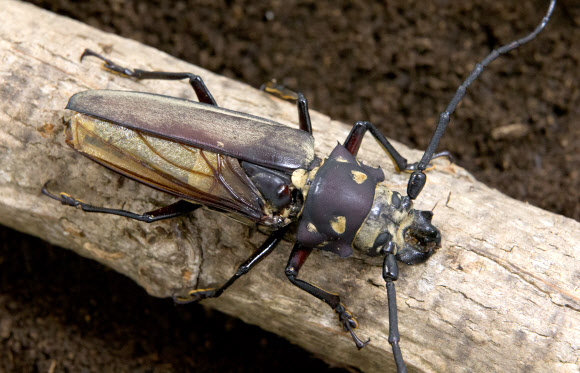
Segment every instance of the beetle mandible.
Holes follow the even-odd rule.
[[[527,36],[494,50],[478,64],[456,92],[440,119],[427,149],[419,162],[408,163],[370,121],[356,122],[343,144],[338,144],[327,158],[321,159],[314,154],[314,142],[307,101],[303,95],[271,83],[264,85],[262,90],[297,103],[300,129],[293,129],[265,119],[219,107],[200,76],[194,74],[127,69],[90,50],[85,50],[81,57],[93,56],[102,60],[106,69],[134,79],[188,80],[200,102],[147,93],[98,90],[80,92],[71,97],[66,108],[76,113],[66,123],[66,143],[89,158],[118,173],[180,198],[176,203],[142,214],[90,205],[63,193],[54,195],[44,186],[41,192],[63,204],[80,208],[85,211],[119,215],[149,223],[190,213],[203,205],[227,214],[245,223],[264,226],[273,230],[265,242],[241,265],[236,273],[222,286],[209,289],[188,289],[173,296],[176,302],[185,303],[216,297],[273,251],[293,225],[297,226],[296,241],[284,273],[294,285],[328,304],[335,311],[344,330],[349,332],[359,350],[369,343],[358,338],[354,331],[358,323],[341,302],[338,294],[331,293],[298,278],[299,272],[312,250],[318,249],[349,257],[354,247],[372,256],[383,255],[383,277],[386,284],[389,314],[389,338],[398,372],[407,372],[400,349],[394,281],[398,278],[398,261],[411,265],[426,262],[441,245],[441,233],[431,223],[433,212],[414,209],[413,204],[427,182],[425,171],[432,159],[450,155],[446,152],[434,153],[452,115],[468,88],[488,64],[500,56],[535,38],[546,25],[554,9],[555,0],[551,0],[546,14],[538,26]],[[405,197],[381,183],[384,179],[383,170],[362,164],[355,158],[367,130],[379,142],[395,164],[397,171],[411,172]]]

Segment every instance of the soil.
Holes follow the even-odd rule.
[[[166,2],[162,1],[36,1],[38,5],[100,28],[148,44],[217,73],[257,86],[273,78],[306,94],[311,108],[349,124],[361,119],[373,122],[386,136],[416,148],[426,148],[438,116],[468,73],[489,51],[529,32],[543,16],[546,1],[464,1],[460,2],[403,0],[385,2],[357,1],[316,2],[303,0]],[[174,308],[170,301],[151,298],[129,280],[97,264],[8,229],[0,228],[0,372],[73,371],[294,371],[304,369],[332,369],[278,337],[202,307]],[[454,116],[439,148],[451,151],[457,163],[472,172],[477,179],[513,197],[580,221],[580,94],[579,75],[580,6],[571,0],[560,0],[550,23],[537,39],[491,64],[471,87]],[[158,66],[159,70],[171,70],[171,66]]]

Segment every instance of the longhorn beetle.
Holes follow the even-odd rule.
[[[440,231],[431,224],[432,212],[413,209],[413,203],[426,183],[425,170],[432,159],[450,154],[435,151],[453,113],[468,88],[488,64],[500,56],[535,38],[546,25],[554,9],[555,0],[551,0],[546,14],[534,31],[520,39],[494,50],[478,64],[456,92],[440,119],[427,149],[419,162],[408,163],[370,121],[357,121],[343,144],[338,144],[327,158],[321,159],[314,154],[312,131],[307,102],[303,95],[270,83],[262,87],[265,91],[297,103],[300,130],[293,129],[265,119],[219,107],[200,76],[189,73],[150,71],[125,68],[90,50],[85,50],[81,57],[93,56],[102,60],[106,69],[134,79],[188,80],[200,102],[147,93],[104,90],[92,90],[73,94],[66,107],[76,113],[67,121],[65,142],[80,153],[110,169],[135,180],[178,197],[178,202],[143,214],[89,205],[64,193],[53,195],[44,185],[42,193],[58,201],[85,211],[119,215],[149,223],[190,213],[203,205],[249,224],[266,226],[273,231],[263,244],[241,266],[223,286],[209,289],[186,289],[173,296],[177,303],[187,303],[218,296],[273,251],[293,225],[297,226],[295,244],[285,270],[286,277],[296,286],[328,304],[337,314],[343,329],[349,332],[358,348],[363,348],[371,340],[361,341],[354,332],[357,322],[336,295],[297,278],[299,271],[313,249],[325,250],[343,257],[351,256],[353,248],[384,257],[382,274],[386,284],[389,315],[389,338],[398,372],[407,372],[400,349],[394,281],[398,278],[397,260],[410,265],[425,262],[441,245]],[[405,197],[380,183],[385,179],[382,170],[359,163],[355,158],[367,130],[380,143],[393,161],[397,170],[411,172]]]

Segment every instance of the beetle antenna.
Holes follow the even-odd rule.
[[[399,344],[400,338],[398,327],[398,322],[395,287],[394,281],[398,280],[398,268],[395,255],[393,253],[395,249],[394,244],[391,244],[383,248],[383,252],[385,255],[383,265],[383,279],[384,277],[387,292],[389,325],[389,334],[388,341],[391,345],[398,373],[405,373],[407,372],[406,368]]]
[[[445,111],[440,114],[440,118],[432,138],[422,158],[418,164],[416,169],[410,177],[407,189],[407,193],[411,199],[415,199],[421,191],[426,181],[426,177],[423,172],[433,157],[433,155],[449,123],[451,114],[455,111],[456,107],[465,95],[467,89],[479,76],[485,67],[501,55],[507,53],[532,40],[543,30],[552,14],[555,6],[556,0],[551,0],[547,12],[538,26],[529,34],[522,38],[511,42],[499,48],[495,49],[479,63],[477,64],[468,77],[459,87],[447,107]]]

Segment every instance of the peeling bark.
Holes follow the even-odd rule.
[[[71,94],[88,89],[124,89],[192,98],[194,93],[186,82],[133,81],[101,71],[97,60],[77,61],[85,47],[102,52],[115,61],[128,67],[191,72],[201,75],[220,105],[297,127],[296,107],[237,82],[221,77],[135,42],[105,33],[23,3],[3,1],[0,28],[1,81],[0,94],[0,223],[36,236],[96,260],[134,279],[153,296],[168,297],[176,288],[222,284],[266,236],[214,212],[199,210],[189,216],[148,225],[119,217],[85,213],[56,203],[40,194],[40,189],[47,180],[53,192],[65,191],[92,204],[144,212],[174,201],[171,197],[118,176],[80,156],[64,144],[62,117],[68,114],[63,108]],[[402,266],[397,284],[401,345],[410,371],[426,372],[495,371],[576,372],[580,355],[580,223],[509,198],[475,181],[464,169],[438,160],[434,171],[428,173],[428,183],[417,203],[419,208],[434,209],[434,223],[443,233],[443,247],[428,263],[412,267]],[[395,369],[387,340],[388,326],[385,289],[381,274],[381,261],[357,254],[344,261],[327,253],[315,253],[302,270],[304,278],[339,294],[361,324],[357,334],[373,342],[359,353],[348,335],[341,332],[334,313],[326,305],[290,285],[283,272],[292,242],[286,242],[250,274],[239,281],[219,299],[205,301],[208,305],[283,336],[331,362],[369,372]],[[317,154],[325,155],[348,134],[349,127],[312,111]],[[388,158],[374,141],[365,141],[359,158],[369,165],[383,165],[389,186],[404,193],[408,176],[396,174]],[[396,145],[408,159],[417,160],[422,153]]]

